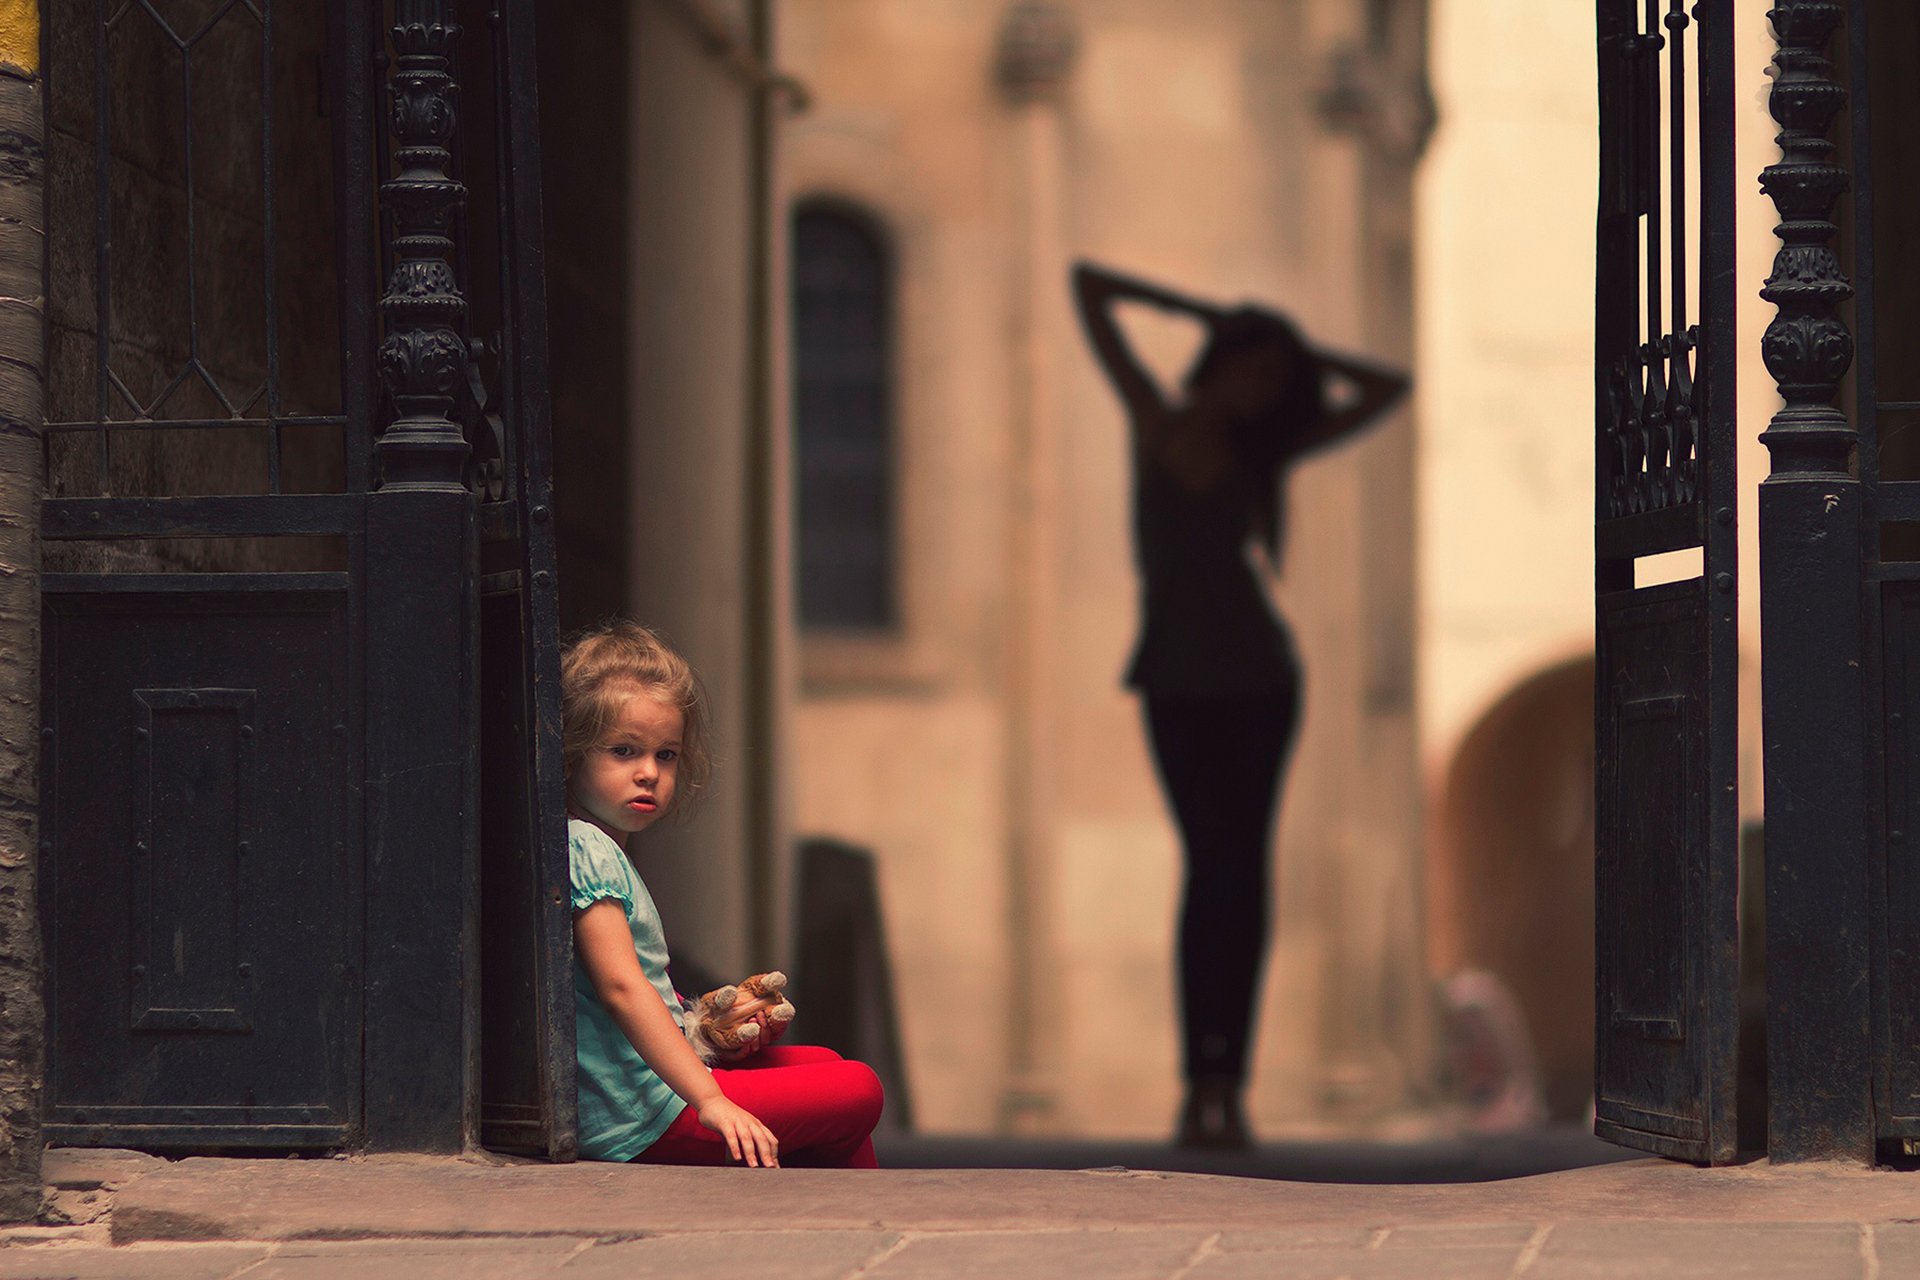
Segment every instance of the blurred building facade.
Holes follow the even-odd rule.
[[[868,845],[877,856],[917,1119],[929,1129],[1160,1134],[1178,1102],[1173,946],[1179,847],[1146,750],[1137,699],[1119,681],[1137,627],[1124,418],[1081,341],[1065,287],[1070,261],[1086,256],[1219,300],[1259,300],[1293,314],[1315,340],[1405,365],[1412,356],[1411,178],[1427,125],[1423,4],[1337,1],[982,5],[911,0],[796,0],[780,9],[779,57],[812,97],[781,135],[782,200],[789,217],[846,224],[870,240],[884,291],[880,519],[836,536],[885,540],[875,609],[810,616],[807,592],[840,589],[807,562],[807,539],[836,537],[810,522],[807,459],[800,459],[800,620],[786,779],[795,829]],[[1298,632],[1309,677],[1305,727],[1281,804],[1274,944],[1264,992],[1251,1100],[1257,1127],[1380,1117],[1429,1090],[1434,1062],[1419,924],[1420,801],[1415,721],[1413,431],[1404,413],[1295,474],[1280,606]],[[1136,333],[1164,381],[1176,382],[1200,335],[1146,316]],[[809,390],[801,368],[799,439],[807,448]]]

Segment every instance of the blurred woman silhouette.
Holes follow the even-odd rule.
[[[1088,340],[1125,408],[1131,428],[1135,551],[1143,588],[1143,626],[1125,681],[1143,694],[1149,743],[1183,840],[1186,876],[1179,930],[1179,960],[1187,1092],[1177,1136],[1182,1145],[1231,1148],[1250,1143],[1242,1107],[1254,999],[1266,950],[1270,893],[1269,850],[1276,798],[1302,707],[1302,670],[1288,629],[1272,607],[1262,578],[1278,569],[1284,536],[1283,487],[1288,468],[1301,457],[1346,438],[1395,402],[1410,385],[1405,375],[1356,359],[1315,351],[1283,315],[1251,306],[1224,309],[1082,262],[1073,271],[1074,296]],[[1175,400],[1169,400],[1133,352],[1113,313],[1120,302],[1138,302],[1199,319],[1208,335]],[[1346,394],[1330,402],[1329,382],[1347,383]]]

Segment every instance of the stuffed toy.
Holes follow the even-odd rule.
[[[785,973],[773,971],[710,991],[687,1006],[684,1016],[684,1030],[697,1055],[708,1065],[736,1060],[762,1035],[762,1027],[751,1019],[764,1012],[768,1024],[766,1032],[768,1044],[780,1036],[794,1017],[795,1009],[783,993],[788,981]]]

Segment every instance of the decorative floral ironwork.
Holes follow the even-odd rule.
[[[1682,335],[1665,335],[1656,343],[1643,344],[1611,370],[1608,389],[1609,431],[1608,517],[1616,518],[1694,502],[1701,494],[1700,424],[1706,417],[1704,385],[1695,381],[1694,372],[1700,341],[1699,326],[1689,326]]]
[[[1690,504],[1702,496],[1704,439],[1699,425],[1707,419],[1706,388],[1695,376],[1703,338],[1687,314],[1689,225],[1687,208],[1689,111],[1686,47],[1695,23],[1680,0],[1670,0],[1658,23],[1669,33],[1663,37],[1649,11],[1647,30],[1637,30],[1622,44],[1629,123],[1622,131],[1626,152],[1614,158],[1620,182],[1633,185],[1632,210],[1644,216],[1639,304],[1644,307],[1642,332],[1660,336],[1620,351],[1608,373],[1601,459],[1605,474],[1605,517],[1619,518]],[[1662,125],[1668,135],[1665,182],[1658,168]],[[1662,106],[1659,58],[1667,55],[1667,102]]]
[[[465,196],[465,186],[450,176],[451,144],[457,124],[458,87],[450,73],[450,54],[459,32],[453,0],[397,0],[391,36],[396,55],[390,84],[395,174],[380,190],[393,221],[393,265],[388,288],[379,305],[387,327],[378,366],[398,415],[376,444],[382,487],[462,488],[468,449],[461,427],[451,417],[469,357],[459,329],[468,306],[457,285],[451,227]]]

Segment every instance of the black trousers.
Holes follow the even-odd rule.
[[[1267,949],[1271,895],[1270,840],[1283,770],[1297,731],[1301,702],[1297,690],[1256,696],[1194,697],[1148,694],[1145,701],[1147,727],[1158,771],[1182,835],[1186,874],[1179,930],[1180,983],[1184,1032],[1184,1069],[1188,1081],[1246,1079],[1253,1006]]]

